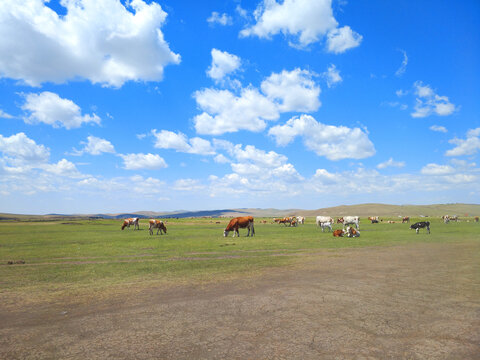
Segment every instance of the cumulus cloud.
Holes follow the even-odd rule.
[[[226,14],[227,13],[219,14],[220,13],[214,11],[208,19],[207,17],[207,22],[213,25],[214,24],[218,24],[224,26],[228,25],[232,25],[233,21],[231,17]]]
[[[168,167],[165,161],[160,155],[148,153],[148,154],[139,153],[137,154],[124,154],[126,155],[120,154],[119,156],[123,158],[124,164],[124,168],[128,170],[132,170],[145,169],[152,170],[159,169]]]
[[[447,151],[445,154],[447,156],[457,156],[472,155],[476,153],[476,152],[480,150],[480,128],[475,128],[477,129],[472,129],[468,130],[466,135],[466,139],[460,139],[456,138],[449,140],[449,143],[456,145],[456,147]]]
[[[281,33],[286,36],[295,38],[295,42],[290,43],[291,46],[303,48],[322,39],[327,35],[327,50],[334,53],[341,53],[348,49],[359,45],[362,37],[358,34],[354,32],[347,26],[338,29],[338,23],[334,17],[330,0],[286,0],[280,3],[274,0],[263,0],[254,12],[255,24],[245,28],[240,33],[240,37],[255,36],[268,39],[272,36]]]
[[[99,155],[103,153],[115,153],[115,149],[111,142],[105,139],[100,138],[93,136],[87,136],[87,142],[80,142],[84,145],[84,149],[78,150],[74,149],[73,155],[79,156],[85,153],[92,155]]]
[[[297,136],[301,136],[306,147],[320,156],[324,156],[328,159],[334,161],[348,158],[357,159],[365,158],[374,155],[375,151],[373,143],[369,140],[368,133],[358,128],[350,128],[343,126],[326,125],[316,121],[312,116],[305,115],[288,120],[286,124],[272,127],[269,131],[269,135],[273,136],[278,146],[285,146],[294,140]]]
[[[78,78],[108,86],[121,87],[125,81],[158,81],[162,79],[164,66],[171,63],[176,64],[180,63],[180,56],[171,51],[160,29],[164,23],[167,15],[157,2],[147,3],[141,0],[128,1],[125,6],[118,0],[95,0],[61,1],[60,4],[65,7],[66,15],[60,15],[46,5],[43,0],[28,0],[22,1],[8,0],[3,2],[0,16],[0,73],[4,77],[21,80],[30,85],[35,86],[45,82],[61,83]]]
[[[155,138],[155,143],[153,147],[163,149],[172,149],[180,152],[203,155],[212,155],[216,153],[210,141],[197,137],[192,138],[188,139],[186,135],[180,132],[176,133],[171,131],[165,130],[158,131],[155,129],[151,131]]]
[[[377,165],[378,170],[379,169],[383,169],[389,167],[396,167],[400,168],[405,166],[405,162],[401,161],[396,161],[392,159],[394,158],[388,158],[390,159],[386,161]]]
[[[225,51],[221,51],[215,48],[211,50],[212,61],[211,65],[207,71],[208,76],[216,81],[220,81],[227,75],[234,72],[239,68],[241,64],[241,60],[238,56],[231,54]]]
[[[417,118],[426,117],[435,114],[441,116],[446,116],[451,114],[457,110],[454,104],[450,102],[448,97],[444,96],[440,96],[436,94],[432,88],[428,85],[423,85],[422,81],[418,81],[414,83],[414,90],[416,97],[416,101],[414,109],[415,110],[411,115],[412,117]]]
[[[96,114],[88,115],[82,115],[80,107],[71,100],[62,98],[56,94],[51,92],[46,91],[41,93],[31,93],[25,95],[25,102],[21,108],[28,114],[24,118],[24,122],[31,124],[44,123],[52,126],[56,128],[63,127],[67,129],[78,128],[85,123],[91,123],[100,124],[101,119]]]
[[[256,132],[264,130],[266,126],[266,121],[277,120],[282,112],[297,111],[316,111],[321,104],[319,100],[320,89],[312,79],[314,74],[305,70],[295,69],[291,71],[284,71],[272,74],[262,82],[261,87],[262,92],[251,86],[241,89],[238,96],[229,90],[204,89],[194,93],[198,107],[203,110],[202,114],[195,116],[194,120],[196,131],[202,134],[219,135],[224,133],[245,130]]]
[[[50,155],[50,150],[43,145],[39,145],[33,140],[29,138],[22,132],[7,137],[0,135],[0,152],[15,160],[32,163],[45,162],[47,161]]]
[[[83,175],[79,172],[74,163],[71,162],[65,159],[63,159],[53,164],[46,164],[41,167],[47,172],[56,175],[60,176],[77,177],[82,177]]]
[[[327,36],[327,48],[329,52],[337,54],[342,53],[352,48],[359,46],[363,38],[362,36],[354,31],[348,26],[345,26],[341,28],[337,28],[330,31]]]
[[[180,179],[174,182],[173,188],[174,190],[183,191],[194,191],[204,189],[205,187],[206,186],[202,185],[200,181],[196,179]]]
[[[319,100],[320,88],[312,79],[313,75],[311,72],[297,68],[292,71],[288,71],[284,70],[280,73],[274,73],[262,82],[261,87],[262,92],[271,100],[277,103],[279,112],[288,112],[292,111],[303,112],[308,112],[317,110],[321,104]]]
[[[440,132],[447,133],[448,131],[444,126],[434,125],[433,125],[429,127],[429,129],[436,132]]]
[[[327,71],[322,74],[325,79],[327,83],[327,86],[330,88],[343,81],[342,77],[340,75],[339,69],[338,71],[335,66],[336,65],[332,64],[328,67]]]
[[[403,60],[401,65],[394,74],[398,77],[400,77],[405,73],[408,62],[408,57],[405,50],[398,50],[401,51],[403,54]]]

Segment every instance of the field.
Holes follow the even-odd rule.
[[[336,238],[317,229],[311,216],[304,225],[294,228],[271,224],[271,218],[256,218],[256,236],[247,238],[241,229],[241,238],[222,237],[228,219],[169,219],[167,223],[168,235],[149,236],[145,219],[140,221],[141,231],[120,230],[121,221],[115,220],[0,221],[0,358],[319,358],[349,358],[353,356],[380,358],[473,358],[480,353],[480,225],[468,217],[457,223],[444,224],[439,218],[412,218],[411,222],[428,220],[432,223],[430,236],[423,230],[417,235],[397,218],[383,218],[383,223],[371,224],[362,217],[360,238]]]

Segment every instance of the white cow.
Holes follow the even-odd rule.
[[[332,223],[330,222],[321,222],[320,225],[322,229],[322,232],[324,232],[325,228],[328,228],[330,232],[331,230],[332,232]]]
[[[334,222],[333,218],[332,218],[328,216],[317,216],[316,219],[316,225],[320,227],[322,223],[325,223],[330,222],[332,225]]]
[[[297,216],[296,218],[298,223],[303,225],[305,220],[305,217],[301,216]]]
[[[359,217],[357,216],[346,216],[339,218],[337,221],[337,223],[341,223],[343,224],[343,228],[345,228],[346,225],[349,225],[354,224],[356,227],[358,231],[359,229]]]

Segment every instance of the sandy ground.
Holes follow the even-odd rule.
[[[72,303],[45,304],[32,308],[0,309],[0,359],[480,359],[480,243],[429,244],[331,251],[307,257],[295,267],[269,271],[257,277],[202,286],[188,285],[165,288],[149,288],[135,296],[110,298],[80,305]]]

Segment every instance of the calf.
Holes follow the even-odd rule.
[[[322,231],[323,233],[325,229],[326,228],[330,230],[328,231],[332,231],[332,223],[330,222],[322,222],[324,223],[320,223],[320,224]]]
[[[410,229],[415,229],[417,234],[419,233],[419,229],[424,228],[428,229],[427,230],[427,233],[430,234],[430,223],[427,221],[423,222],[418,222],[410,226]]]

